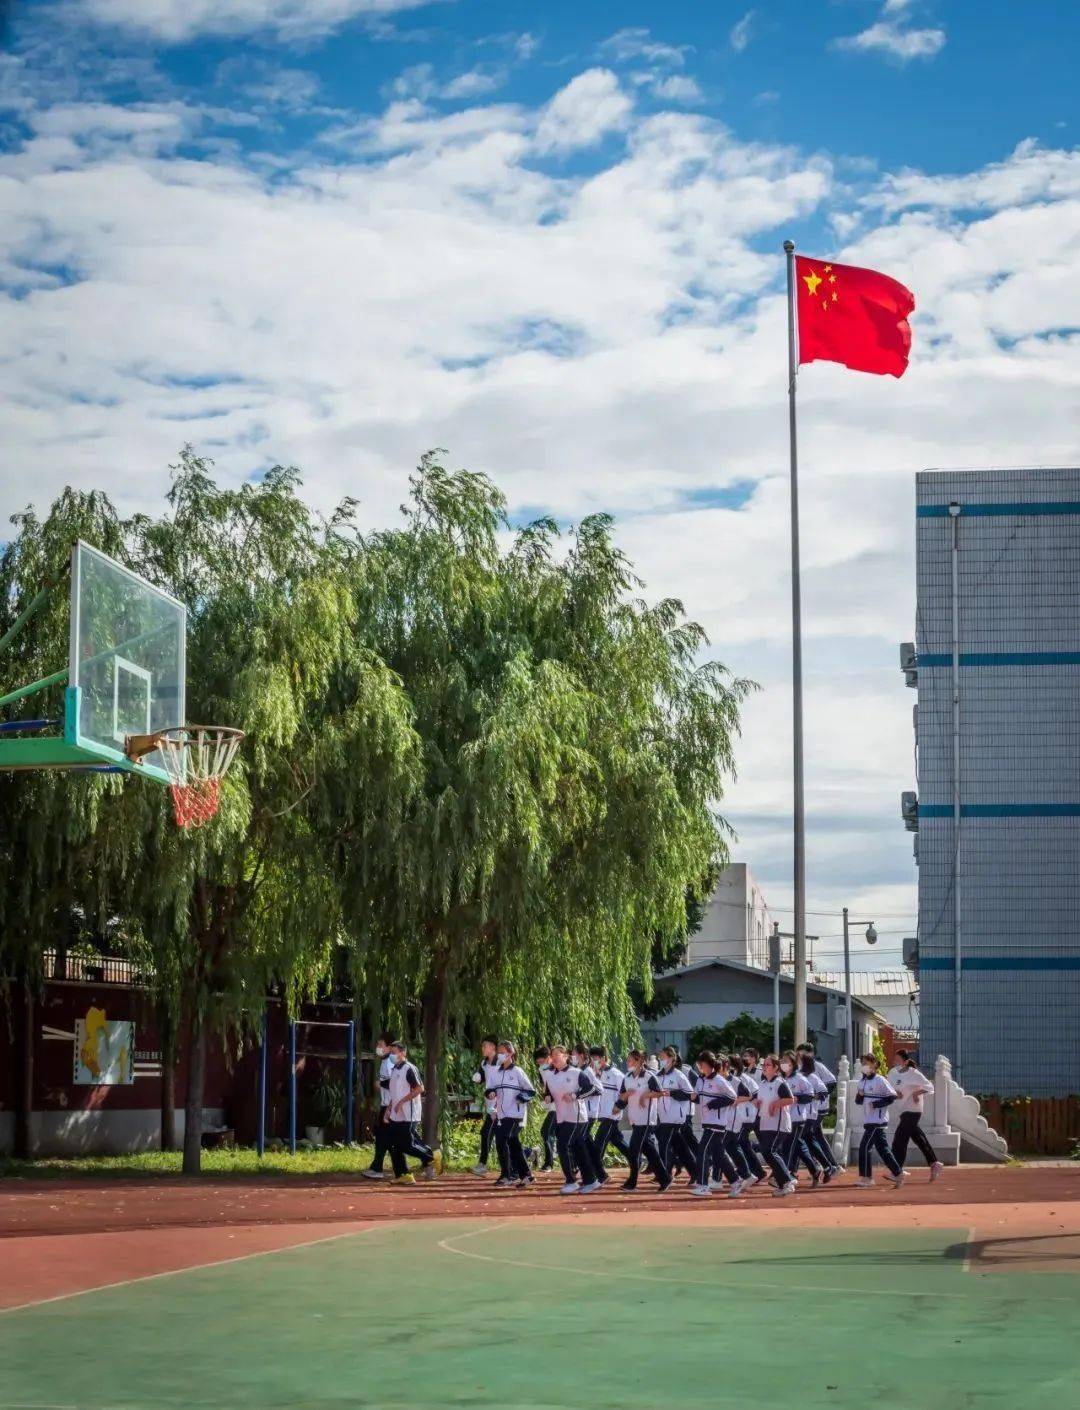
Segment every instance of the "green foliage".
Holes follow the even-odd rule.
[[[89,929],[118,928],[125,947],[153,969],[166,1012],[187,1022],[197,1049],[208,1033],[234,1043],[256,1023],[267,985],[280,986],[292,1006],[324,984],[344,953],[369,1027],[394,1027],[424,1050],[431,1134],[448,1038],[468,1047],[489,1026],[528,1045],[560,1035],[627,1041],[638,1037],[631,988],[649,1003],[656,959],[678,955],[714,868],[725,860],[726,826],[715,811],[733,767],[740,706],[751,686],[703,657],[708,641],[675,600],[647,603],[604,514],[588,517],[565,539],[547,518],[510,533],[503,496],[487,478],[422,459],[400,527],[360,536],[348,500],[324,523],[302,502],[297,471],[277,466],[257,483],[218,486],[210,463],[184,449],[163,515],[122,521],[102,495],[65,492],[42,523],[27,511],[0,559],[0,630],[65,561],[75,536],[97,545],[189,604],[188,718],[242,727],[248,734],[213,824],[190,836],[173,828],[161,788],[108,776],[21,775],[0,824],[0,859],[13,883],[0,891],[0,945],[26,965],[74,915]],[[49,673],[66,660],[66,604],[58,593],[5,663],[21,682]],[[187,1169],[198,1165],[199,1077],[192,1064]]]
[[[751,1046],[763,1055],[773,1050],[773,1025],[771,1019],[761,1019],[744,1010],[723,1026],[699,1025],[687,1033],[687,1057],[692,1057],[706,1048],[718,1053],[738,1053]],[[780,1026],[781,1052],[794,1047],[794,1015],[790,1012],[782,1016]]]

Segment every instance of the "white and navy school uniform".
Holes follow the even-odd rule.
[[[660,1154],[655,1134],[657,1127],[657,1101],[650,1095],[661,1091],[659,1076],[646,1068],[637,1073],[626,1072],[615,1108],[626,1111],[631,1130],[628,1159],[629,1175],[623,1187],[631,1190],[637,1187],[640,1162],[644,1157],[648,1168],[664,1190],[671,1182],[671,1175]]]
[[[893,1176],[901,1175],[901,1166],[890,1149],[886,1137],[889,1106],[896,1100],[897,1092],[884,1076],[876,1072],[868,1076],[864,1074],[860,1077],[856,1089],[855,1102],[862,1108],[864,1128],[859,1150],[859,1173],[862,1178],[872,1178],[873,1155],[875,1151]]]
[[[898,1120],[891,1147],[894,1156],[903,1169],[909,1144],[913,1139],[929,1168],[940,1163],[937,1154],[921,1127],[925,1096],[934,1094],[934,1085],[915,1065],[900,1070],[892,1082],[899,1096],[896,1105]]]
[[[488,1059],[482,1057],[473,1075],[473,1081],[480,1085],[484,1107],[484,1115],[479,1138],[479,1164],[487,1166],[496,1118],[494,1103],[486,1094],[492,1087],[501,1069],[496,1058]]]
[[[621,1112],[615,1109],[623,1087],[625,1073],[610,1062],[603,1066],[598,1075],[601,1085],[601,1092],[597,1100],[597,1126],[592,1139],[597,1162],[602,1168],[603,1160],[608,1145],[613,1146],[625,1159],[629,1160],[629,1145],[619,1129]]]
[[[410,1090],[422,1086],[420,1074],[408,1058],[392,1064],[388,1080],[389,1111],[387,1116],[391,1139],[390,1152],[395,1177],[407,1173],[406,1155],[411,1155],[420,1160],[425,1168],[434,1162],[433,1152],[420,1140],[418,1130],[422,1109],[422,1097],[420,1093],[408,1100]]]
[[[544,1153],[543,1170],[550,1170],[554,1166],[556,1150],[556,1126],[554,1104],[544,1082],[544,1074],[553,1070],[550,1064],[545,1064],[538,1069],[541,1099],[544,1112],[540,1130],[540,1139]]]
[[[797,1103],[791,1110],[792,1128],[785,1157],[790,1172],[794,1177],[801,1161],[805,1165],[816,1185],[822,1171],[809,1146],[807,1139],[807,1126],[813,1119],[816,1108],[817,1093],[811,1079],[801,1071],[797,1070],[785,1079]]]
[[[390,1135],[387,1119],[387,1109],[389,1105],[389,1074],[394,1062],[387,1052],[380,1061],[378,1070],[379,1116],[374,1135],[374,1153],[372,1163],[369,1168],[372,1172],[382,1174],[385,1158],[389,1151]]]
[[[739,1101],[736,1106],[735,1129],[738,1150],[749,1174],[759,1181],[765,1178],[765,1169],[752,1139],[757,1128],[758,1110],[752,1103],[758,1094],[759,1082],[745,1071],[731,1079],[738,1098],[749,1098],[751,1101]]]
[[[585,1138],[587,1123],[586,1099],[601,1089],[599,1080],[590,1068],[578,1068],[568,1065],[560,1071],[553,1067],[542,1074],[544,1085],[552,1099],[556,1123],[556,1141],[559,1158],[567,1185],[573,1183],[576,1169],[580,1171],[583,1184],[598,1183],[600,1176],[591,1145]]]
[[[815,1092],[815,1102],[811,1118],[805,1126],[804,1135],[811,1152],[830,1176],[839,1170],[831,1149],[823,1131],[822,1122],[830,1107],[830,1096],[836,1085],[836,1078],[825,1065],[815,1059],[813,1074],[806,1074]]]
[[[792,1127],[791,1107],[785,1107],[773,1114],[768,1108],[774,1101],[790,1099],[793,1095],[787,1080],[781,1074],[769,1079],[763,1075],[758,1085],[757,1101],[759,1114],[758,1127],[758,1139],[762,1154],[768,1163],[779,1186],[787,1185],[791,1178],[785,1158]]]
[[[535,1096],[535,1088],[522,1068],[515,1064],[500,1066],[487,1091],[492,1097],[495,1109],[495,1138],[502,1179],[524,1181],[532,1179],[520,1140],[522,1126],[527,1116],[528,1105]]]
[[[719,1172],[726,1177],[733,1186],[741,1177],[731,1158],[730,1150],[737,1093],[731,1084],[720,1072],[707,1076],[698,1075],[697,1090],[697,1101],[701,1119],[701,1133],[697,1171],[698,1188],[708,1188],[710,1177]]]
[[[687,1116],[692,1114],[693,1086],[682,1067],[675,1066],[657,1075],[662,1095],[657,1104],[657,1135],[660,1154],[664,1164],[672,1171],[681,1167],[695,1180],[699,1157],[699,1146],[691,1128],[687,1124]]]

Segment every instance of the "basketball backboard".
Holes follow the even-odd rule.
[[[80,541],[75,544],[72,558],[69,687],[78,690],[76,728],[77,742],[108,757],[123,752],[127,736],[150,733],[182,724],[185,719],[185,650],[186,610],[184,605],[104,554]],[[161,756],[156,750],[142,758],[139,765],[146,771],[163,771]]]
[[[15,720],[0,722],[0,769],[59,769],[112,768],[142,774],[165,784],[177,781],[165,768],[159,749],[137,756],[125,751],[125,740],[134,735],[144,736],[185,723],[185,656],[186,610],[183,604],[102,552],[78,540],[71,556],[69,661],[67,669],[1,697],[0,705],[41,693],[66,679],[63,719]]]

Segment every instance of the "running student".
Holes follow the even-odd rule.
[[[736,1198],[744,1187],[730,1155],[733,1120],[738,1099],[736,1090],[723,1074],[716,1056],[708,1049],[699,1054],[696,1063],[699,1079],[696,1095],[702,1125],[696,1181],[690,1192],[696,1196],[709,1196],[714,1184],[710,1177],[714,1167],[723,1172],[730,1184],[729,1195]]]
[[[796,1102],[789,1086],[780,1073],[779,1058],[774,1054],[768,1054],[762,1063],[762,1074],[755,1103],[759,1113],[758,1137],[764,1159],[768,1162],[776,1182],[775,1196],[787,1196],[795,1192],[797,1186],[786,1165],[784,1155],[791,1133],[791,1109]]]
[[[803,1043],[796,1048],[796,1055],[801,1059],[808,1056],[813,1062],[813,1074],[822,1085],[823,1091],[818,1094],[813,1117],[805,1133],[807,1143],[812,1153],[826,1169],[825,1183],[842,1173],[841,1166],[836,1162],[823,1130],[823,1121],[830,1108],[830,1099],[837,1086],[836,1076],[817,1058],[813,1044]]]
[[[891,1080],[898,1094],[897,1110],[898,1121],[891,1148],[894,1157],[902,1169],[905,1165],[909,1142],[913,1139],[928,1167],[931,1181],[938,1179],[944,1168],[932,1145],[921,1128],[925,1097],[934,1094],[934,1084],[919,1070],[913,1056],[903,1049],[898,1052],[900,1064]]]
[[[500,1070],[500,1065],[497,1058],[497,1040],[493,1034],[482,1039],[480,1058],[477,1070],[473,1074],[473,1080],[485,1095],[491,1087]],[[479,1157],[478,1162],[472,1169],[472,1174],[481,1175],[488,1173],[490,1148],[494,1133],[496,1118],[494,1102],[484,1095],[484,1116],[480,1134]]]
[[[554,1169],[556,1150],[556,1122],[553,1102],[548,1093],[543,1081],[545,1072],[550,1070],[550,1050],[548,1046],[542,1045],[534,1048],[533,1059],[536,1066],[541,1087],[544,1116],[541,1124],[540,1139],[543,1155],[541,1170],[545,1172]]]
[[[486,1094],[495,1103],[495,1139],[500,1165],[500,1176],[495,1186],[515,1185],[522,1187],[534,1182],[521,1143],[521,1130],[527,1115],[528,1104],[535,1096],[535,1088],[523,1070],[516,1062],[516,1050],[513,1042],[499,1041],[497,1048],[498,1072]]]
[[[388,1121],[390,1133],[389,1149],[396,1184],[415,1184],[414,1177],[408,1171],[406,1157],[410,1155],[420,1160],[424,1178],[433,1178],[441,1168],[441,1155],[433,1151],[420,1140],[418,1130],[421,1115],[424,1087],[416,1067],[408,1060],[406,1043],[396,1039],[388,1048],[392,1063],[388,1081]]]
[[[903,1183],[904,1175],[902,1168],[890,1149],[885,1134],[888,1118],[888,1107],[896,1100],[897,1094],[892,1085],[878,1072],[878,1058],[873,1053],[861,1055],[861,1073],[854,1101],[863,1108],[864,1129],[859,1151],[859,1178],[855,1185],[860,1188],[873,1188],[873,1155],[875,1151],[887,1168],[887,1176],[897,1188]]]
[[[597,1124],[593,1139],[594,1156],[603,1180],[608,1179],[602,1163],[609,1144],[629,1162],[629,1146],[620,1129],[620,1114],[614,1107],[621,1093],[625,1073],[610,1061],[606,1046],[598,1045],[590,1049],[594,1069],[601,1085],[601,1093],[599,1099]]]
[[[567,1049],[561,1045],[553,1045],[550,1050],[551,1066],[542,1075],[544,1086],[552,1100],[556,1121],[556,1143],[564,1177],[561,1194],[571,1194],[580,1192],[574,1169],[581,1172],[580,1193],[592,1193],[602,1188],[591,1146],[585,1138],[587,1123],[585,1100],[589,1095],[599,1090],[600,1083],[590,1068],[580,1069],[569,1065]]]
[[[752,1140],[757,1129],[758,1111],[754,1099],[758,1095],[759,1082],[745,1071],[742,1057],[732,1054],[729,1059],[730,1080],[740,1098],[748,1099],[737,1104],[736,1131],[739,1151],[747,1168],[752,1183],[757,1183],[765,1178],[765,1168]]]
[[[817,1186],[821,1177],[821,1171],[806,1142],[805,1135],[806,1126],[812,1118],[816,1100],[816,1092],[808,1077],[800,1070],[794,1053],[789,1051],[780,1057],[780,1071],[796,1101],[790,1112],[792,1125],[785,1157],[792,1179],[796,1177],[800,1160],[806,1165],[813,1187]]]
[[[693,1097],[693,1087],[682,1066],[677,1047],[669,1046],[661,1051],[662,1069],[658,1076],[661,1094],[657,1102],[658,1143],[661,1159],[669,1170],[679,1167],[687,1171],[692,1185],[696,1183],[699,1153],[696,1139],[687,1123]]]
[[[672,1177],[660,1154],[655,1136],[656,1126],[656,1105],[661,1096],[659,1077],[649,1069],[645,1053],[638,1049],[633,1049],[626,1056],[626,1069],[620,1094],[615,1106],[616,1112],[626,1111],[631,1128],[629,1147],[629,1174],[622,1187],[625,1191],[637,1190],[640,1165],[643,1159],[649,1171],[657,1180],[660,1193],[666,1192],[672,1182]]]
[[[393,1064],[389,1049],[394,1035],[385,1033],[377,1039],[374,1052],[379,1062],[378,1075],[379,1115],[374,1134],[374,1153],[371,1166],[361,1172],[363,1176],[372,1179],[384,1179],[384,1162],[389,1150],[390,1131],[387,1116],[389,1101],[389,1075]]]

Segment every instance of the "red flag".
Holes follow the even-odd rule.
[[[799,364],[822,360],[841,363],[850,369],[900,377],[907,368],[912,335],[907,318],[916,305],[912,293],[896,280],[872,270],[797,256],[795,261]]]

